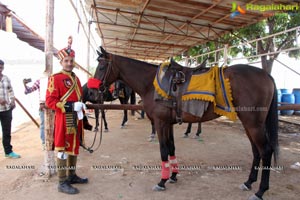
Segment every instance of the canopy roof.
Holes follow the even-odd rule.
[[[97,30],[99,35],[102,39],[102,45],[109,52],[141,60],[163,61],[169,57],[183,53],[191,47],[204,43],[208,41],[216,40],[223,34],[248,25],[258,22],[266,17],[266,12],[246,10],[246,4],[271,4],[290,3],[290,1],[270,1],[252,0],[236,1],[236,6],[240,6],[246,13],[231,17],[233,7],[232,0],[86,0],[87,10],[90,10],[92,17],[92,23],[97,23],[98,27]]]

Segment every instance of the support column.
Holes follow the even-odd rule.
[[[46,169],[46,177],[49,178],[56,173],[55,166],[55,156],[53,148],[54,144],[54,134],[53,136],[54,130],[54,114],[52,110],[48,109],[46,109],[45,114],[45,142],[46,146],[45,155],[45,161],[44,161]],[[47,0],[46,3],[46,28],[45,49],[45,61],[46,65],[45,70],[48,74],[48,76],[53,73],[53,37],[54,15],[54,0]]]

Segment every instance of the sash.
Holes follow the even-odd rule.
[[[74,79],[71,75],[66,74],[70,77],[71,81],[72,79],[73,84],[67,92],[60,98],[60,102],[57,103],[56,106],[61,109],[62,113],[65,113],[66,112],[64,106],[65,105],[67,101],[66,101],[70,95],[71,95],[74,90],[75,89],[76,89],[76,93],[78,97],[79,100],[80,96],[80,92],[77,86],[77,80],[75,75]]]

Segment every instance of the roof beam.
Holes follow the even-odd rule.
[[[202,41],[203,40],[212,40],[204,36],[200,37],[198,36],[194,36],[188,33],[183,33],[185,32],[179,33],[163,30],[157,30],[149,28],[139,27],[140,31],[141,30],[149,31],[155,33],[160,33],[161,35],[168,34],[170,39],[171,36],[180,36],[185,38],[187,37]],[[97,25],[108,25],[120,27],[130,28],[135,29],[136,26],[121,24],[112,23],[106,22],[102,22],[92,21],[90,22],[97,23],[99,24]],[[164,39],[160,42],[165,42],[165,39]],[[104,37],[103,35],[102,38]]]
[[[138,19],[137,26],[134,31],[131,37],[131,40],[134,40],[134,38],[136,34],[137,30],[140,25],[141,20],[145,10],[147,6],[150,2],[152,0],[147,0],[144,5],[141,11],[140,10],[140,15]],[[132,43],[133,42],[131,42],[129,48],[131,47]]]
[[[214,0],[214,3],[206,9],[194,16],[189,23],[192,24],[192,21],[198,18],[202,15],[207,12],[211,9],[218,5],[218,4],[220,0],[216,0],[215,2]],[[170,39],[173,36],[170,34],[167,36],[162,40],[161,41],[160,43],[162,43]],[[183,23],[180,27],[180,29],[184,29],[183,28],[188,25],[188,22]],[[158,46],[156,46],[155,48],[156,50]]]
[[[219,23],[223,20],[229,18],[230,14],[230,13],[223,16],[223,17],[213,22],[212,25],[217,24],[215,23]],[[197,42],[191,45],[190,46],[190,47],[183,49],[182,53],[183,52],[186,51],[190,48],[197,45],[199,43]],[[195,32],[193,34],[197,32],[199,33],[200,32],[204,32],[206,28],[202,28],[199,30],[198,31],[195,27],[194,30]],[[252,1],[248,3],[254,3],[258,1],[259,0],[252,0]],[[219,36],[221,35],[216,33],[215,37],[221,37]],[[185,41],[189,38],[187,37],[182,40],[180,41]],[[230,32],[228,31],[223,31],[222,35],[223,34],[227,33],[225,32]],[[208,40],[211,41],[218,41],[216,40]],[[221,43],[220,41],[217,42]]]
[[[102,14],[107,13],[113,14],[120,13],[130,15],[134,15],[139,17],[143,17],[152,18],[160,20],[168,19],[170,21],[180,23],[186,23],[188,22],[184,20],[174,19],[176,18],[167,17],[156,15],[143,14],[130,11],[126,11],[118,9],[119,8],[115,9],[106,8],[98,6],[95,6],[95,10],[96,10],[102,13]],[[209,24],[202,24],[193,22],[193,20],[198,18],[204,11],[202,11],[192,19],[189,23],[195,26],[210,27],[216,29],[222,30],[226,30],[228,31],[230,29],[227,29],[215,26],[216,27],[214,27]],[[98,16],[97,19],[99,19]],[[217,0],[219,1],[221,0]]]
[[[130,43],[142,45],[146,45],[151,46],[159,45],[163,47],[181,48],[186,48],[190,46],[188,45],[180,45],[172,43],[173,44],[169,43],[163,43],[161,44],[157,42],[148,41],[134,40],[125,39],[110,37],[104,37],[105,40],[111,40],[113,41],[107,43],[110,43],[114,41],[116,42],[118,41]]]

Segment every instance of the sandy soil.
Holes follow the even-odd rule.
[[[81,176],[87,176],[90,180],[89,184],[75,186],[80,190],[80,194],[72,196],[57,192],[57,177],[53,176],[50,180],[46,181],[39,176],[44,157],[44,152],[41,147],[38,128],[31,122],[22,125],[12,136],[12,141],[15,151],[21,154],[22,159],[8,159],[4,158],[3,148],[0,148],[0,193],[1,199],[101,199],[109,200],[114,199],[199,199],[213,199],[217,200],[246,199],[257,190],[259,183],[253,184],[253,191],[247,192],[239,190],[239,185],[247,179],[252,159],[250,144],[239,122],[233,123],[221,118],[203,124],[203,132],[200,140],[182,137],[186,124],[175,126],[175,135],[176,153],[181,169],[177,184],[167,184],[167,190],[163,192],[153,192],[152,187],[160,180],[160,170],[154,169],[161,164],[158,141],[148,142],[147,139],[150,132],[150,124],[148,120],[137,120],[130,115],[128,124],[125,129],[120,129],[122,111],[108,111],[107,115],[110,131],[103,133],[102,145],[99,150],[91,154],[82,149],[79,157],[77,174]],[[300,189],[300,170],[290,168],[290,165],[300,160],[300,132],[295,129],[293,133],[281,132],[286,129],[281,129],[280,138],[280,155],[279,164],[283,169],[271,172],[270,189],[263,197],[270,200],[280,200],[285,199],[294,200],[299,199]],[[91,143],[94,136],[94,132],[86,132],[87,145]],[[228,170],[228,167],[238,167],[238,170]],[[226,167],[221,170],[215,167]],[[30,169],[15,169],[21,167]],[[193,127],[194,133],[197,127]],[[142,170],[137,169],[144,166]]]

